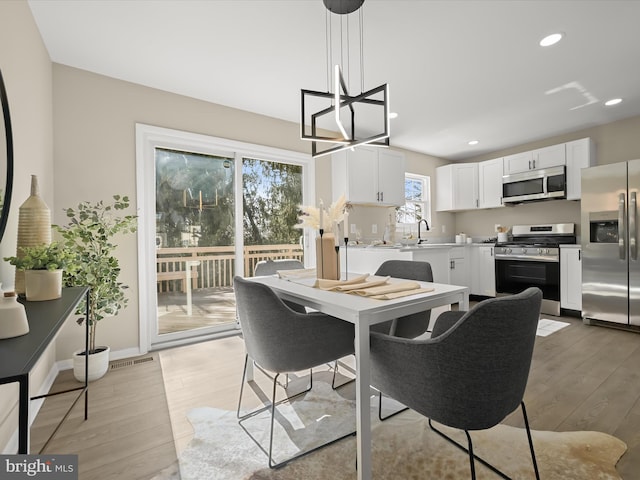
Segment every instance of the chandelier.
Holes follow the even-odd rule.
[[[364,92],[363,29],[363,18],[362,7],[364,0],[323,0],[326,9],[327,75],[327,91],[323,92],[301,89],[301,139],[312,141],[312,156],[316,158],[343,150],[366,144],[385,147],[389,146],[390,127],[389,116],[389,84],[384,84]],[[350,94],[351,75],[350,22],[349,14],[358,11],[359,74],[361,93],[354,95]],[[336,29],[340,31],[337,41],[333,43],[333,33]]]

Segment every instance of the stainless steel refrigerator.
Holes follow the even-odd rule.
[[[631,327],[640,325],[640,258],[638,250],[638,234],[640,190],[640,159],[630,161],[582,169],[581,229],[583,283],[582,288],[582,313],[585,323],[609,322]]]

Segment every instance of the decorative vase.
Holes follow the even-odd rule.
[[[24,275],[26,298],[29,301],[45,301],[60,298],[62,293],[62,268],[55,270],[25,270]]]
[[[0,298],[0,339],[6,339],[24,335],[29,332],[29,326],[25,310],[23,305],[17,302],[17,297],[15,292],[5,292],[3,297]]]
[[[17,243],[16,257],[22,258],[22,248],[51,243],[51,225],[50,210],[40,196],[37,175],[31,175],[31,192],[29,197],[19,208]],[[20,295],[25,294],[24,276],[24,272],[20,270],[16,270],[15,275],[15,292]]]
[[[317,278],[336,280],[340,280],[340,267],[338,249],[336,246],[335,236],[331,233],[326,233],[321,237],[316,237],[316,270]]]
[[[95,353],[89,353],[88,376],[88,381],[93,381],[98,379],[105,375],[108,369],[109,363],[110,347],[106,346],[98,346]],[[79,381],[83,383],[85,382],[85,358],[84,349],[73,353],[73,365],[74,377]]]

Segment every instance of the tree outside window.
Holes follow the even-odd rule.
[[[430,177],[406,173],[405,178],[405,204],[396,209],[396,222],[400,225],[416,225],[420,220],[425,219],[431,225],[430,192]]]

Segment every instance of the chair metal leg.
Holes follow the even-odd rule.
[[[400,413],[409,409],[409,407],[404,407],[388,415],[383,417],[382,414],[383,392],[379,392],[378,413],[378,417],[380,421],[384,421]]]
[[[254,362],[254,366],[269,378],[273,380],[273,375],[269,372],[262,368],[261,366]],[[289,385],[289,374],[285,374],[285,382],[280,384],[283,388],[287,389]]]
[[[431,418],[428,422],[431,429],[442,437],[460,449],[467,452],[470,457],[471,470],[473,479],[475,479],[475,474],[474,459],[478,460],[478,461],[498,475],[503,479],[510,480],[508,476],[486,461],[473,453],[471,438],[467,430],[465,430],[468,442],[468,448],[466,448],[439,430],[434,427]],[[521,407],[528,441],[536,480],[540,480],[539,472],[535,455],[530,428],[529,425],[524,402],[522,400]]]
[[[293,398],[308,392],[311,388],[292,396],[286,398],[276,403],[276,391],[278,378],[280,374],[276,374],[273,379],[272,393],[271,400],[271,404],[241,417],[239,416],[240,406],[239,401],[238,412],[239,424],[245,432],[268,458],[268,467],[273,469],[282,467],[293,460],[301,457],[337,442],[356,433],[355,431],[349,433],[323,444],[306,451],[300,453],[281,462],[275,462],[273,458],[273,442],[275,422],[276,406]],[[267,451],[252,434],[248,430],[244,425],[243,421],[270,408],[270,423],[269,446]],[[244,373],[243,375],[243,383],[244,381]],[[241,396],[242,394],[242,386],[241,388]]]
[[[480,457],[476,455],[466,447],[462,445],[447,435],[443,432],[434,427],[431,419],[428,420],[429,425],[432,430],[458,448],[467,453],[471,455],[473,459],[477,460],[495,473],[502,478],[506,480],[511,480],[509,477],[492,465],[490,464]],[[472,475],[475,475],[475,468],[471,462]],[[469,445],[471,448],[470,436],[466,430]]]
[[[528,439],[530,450],[531,456],[536,478],[536,480],[540,480],[539,472],[533,445],[528,419],[524,402],[521,402],[521,407],[525,424]]]
[[[242,378],[240,391],[237,409],[237,418],[240,419],[241,417],[240,413],[241,409],[241,404],[244,387],[246,377],[248,362],[248,354],[245,354],[245,359]]]
[[[269,450],[268,454],[269,464],[269,468],[273,468],[277,465],[273,461],[272,453],[273,449],[273,438],[275,417],[275,413],[276,401],[275,402],[276,394],[276,388],[277,378],[279,375],[277,373],[274,379],[272,392],[271,413],[270,431]]]
[[[339,363],[337,359],[334,363],[333,372],[332,384],[332,388],[333,390],[337,390],[337,389],[355,381],[355,378],[352,378],[339,385],[335,385],[336,378],[338,371],[338,367]]]
[[[475,465],[474,457],[473,448],[471,437],[468,431],[466,429],[465,432],[467,439],[469,456],[470,466],[471,476],[472,480],[476,480]]]
[[[237,419],[243,420],[256,415],[272,407],[270,405],[256,409],[244,415],[240,415],[242,398],[246,377],[246,373],[249,359],[248,354],[245,357],[245,362],[242,379],[237,410]],[[310,374],[309,387],[302,391],[286,397],[275,404],[277,405],[309,392],[312,388],[313,384],[313,372],[310,368]],[[273,379],[274,387],[274,390],[277,383],[277,378],[279,374],[274,377],[268,376]]]

